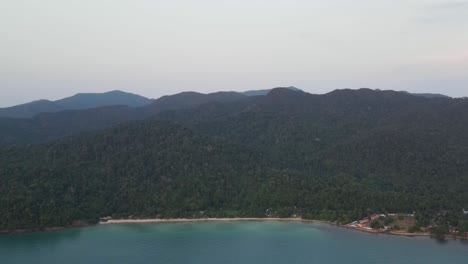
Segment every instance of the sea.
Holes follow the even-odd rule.
[[[389,264],[422,263],[420,264],[468,263],[468,242],[457,240],[440,241],[426,237],[407,237],[377,234],[371,234],[324,224],[296,222],[272,222],[241,221],[235,222],[150,223],[101,225],[57,231],[0,236],[0,264],[30,263],[43,264],[58,263],[167,263],[180,264],[184,263],[217,264],[240,263],[245,264],[274,263],[326,263],[341,264],[345,263],[374,264],[378,263]]]

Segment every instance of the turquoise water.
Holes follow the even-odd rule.
[[[204,223],[164,223],[105,225],[62,231],[0,236],[0,263],[165,263],[273,263],[357,263],[362,264],[373,263],[393,263],[397,264],[414,263],[468,263],[468,243],[457,241],[440,242],[427,238],[413,238],[368,234],[327,225],[293,222],[206,222]]]

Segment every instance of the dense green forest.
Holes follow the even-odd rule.
[[[194,92],[184,92],[175,95],[165,96],[155,100],[148,104],[138,107],[130,107],[135,105],[130,104],[124,105],[111,105],[79,110],[76,109],[57,112],[42,109],[43,112],[37,114],[29,118],[18,118],[4,117],[0,114],[0,144],[13,144],[18,145],[43,143],[66,137],[88,132],[95,132],[131,121],[143,120],[157,114],[165,111],[192,108],[210,102],[230,102],[249,98],[243,94],[232,92],[219,92],[208,94],[202,94]],[[22,112],[22,106],[13,107],[14,112]],[[4,108],[0,112],[9,112],[12,109]],[[82,99],[73,104],[83,105]],[[59,101],[69,101],[69,97]]]
[[[363,89],[358,91],[342,90],[323,95],[315,95],[287,89],[275,89],[264,96],[226,98],[231,94],[222,94],[223,100],[203,100],[189,107],[185,106],[191,94],[175,107],[172,103],[147,116],[145,120],[128,122],[96,132],[66,137],[54,135],[57,140],[43,144],[27,145],[0,145],[0,230],[7,230],[69,225],[76,220],[95,222],[101,217],[223,217],[246,216],[264,217],[267,210],[282,218],[297,213],[307,218],[349,222],[361,218],[370,212],[389,213],[416,213],[420,225],[426,225],[442,212],[448,212],[450,219],[463,219],[462,209],[468,207],[468,99],[428,98],[398,92]],[[28,137],[27,131],[15,126],[15,133],[24,132],[24,138]],[[43,129],[43,137],[51,132]]]

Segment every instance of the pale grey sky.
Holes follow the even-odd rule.
[[[455,96],[468,96],[468,0],[231,0],[36,0],[0,0],[0,108],[41,98],[56,99],[82,92],[100,92],[118,89],[154,98],[187,90],[203,92],[258,89],[292,85],[313,93],[321,93],[340,88],[358,88],[362,87],[440,93]]]

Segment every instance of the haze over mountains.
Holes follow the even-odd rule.
[[[233,92],[219,92],[208,94],[193,92],[184,92],[152,100],[135,95],[117,91],[101,94],[80,94],[54,102],[50,102],[46,104],[60,105],[61,109],[68,108],[69,110],[60,111],[55,108],[56,112],[46,113],[37,113],[31,118],[0,118],[0,144],[24,144],[45,142],[63,137],[91,131],[95,131],[130,121],[143,120],[162,112],[173,110],[194,109],[198,106],[211,103],[236,103],[247,108],[255,106],[257,102],[273,97],[276,91],[281,89],[274,89],[272,96],[267,96],[273,89],[249,91],[243,93]],[[307,98],[321,98],[316,102],[311,101],[306,103],[305,107],[317,106],[332,95],[350,91],[350,94],[364,94],[363,91],[372,91],[368,89],[362,89],[357,91],[349,90],[339,90],[323,95],[312,95],[294,87],[281,88],[301,95],[297,102],[290,102],[293,106]],[[407,95],[414,100],[418,97],[446,99],[450,101],[450,98],[441,95],[423,94],[414,96],[405,92],[393,92],[401,96]],[[8,108],[0,109],[5,114],[18,115],[25,107],[34,103]],[[33,110],[38,112],[45,111],[44,108],[29,108],[29,114],[33,114]],[[375,90],[376,94],[385,94],[389,91]],[[221,114],[225,109],[216,109]],[[287,96],[281,100],[288,100]]]
[[[79,110],[120,105],[134,107],[141,107],[151,103],[155,100],[138,95],[116,90],[103,93],[79,93],[73,96],[54,101],[46,100],[43,99],[31,102],[10,107],[0,108],[0,117],[19,118],[30,118],[42,113],[53,113],[68,110]],[[188,105],[207,102],[210,98],[203,99],[203,94],[195,92],[183,92],[178,95],[181,104],[184,104],[186,100]],[[261,90],[251,90],[243,92],[226,92],[212,93],[212,97],[217,95],[221,97],[223,93],[231,93],[231,95],[261,96],[269,93],[273,89],[265,89]],[[420,93],[415,95],[431,98],[440,97],[449,97],[441,94]],[[296,91],[303,91],[293,86],[285,88]],[[170,97],[171,96],[164,96],[159,99]]]
[[[121,105],[133,107],[139,107],[147,105],[155,100],[138,95],[117,90],[103,93],[79,93],[73,96],[54,101],[44,100],[40,100],[5,108],[0,108],[0,117],[21,118],[29,118],[42,113],[53,113],[68,110],[78,110],[96,108],[100,107]],[[181,92],[178,97],[179,102],[168,99],[167,104],[172,104],[175,106],[168,106],[168,108],[176,107],[177,104],[186,104],[189,106],[192,104],[199,104],[211,100],[211,98],[216,100],[215,96],[223,97],[223,92],[216,93],[212,93],[210,97],[205,98],[202,94],[194,92]],[[248,95],[246,96],[266,95],[271,89],[253,90],[241,93],[233,92],[225,92],[235,96]],[[162,96],[159,101],[164,102],[168,96]],[[300,90],[294,87],[288,87],[287,89]]]
[[[120,91],[112,91],[104,93],[80,93],[70,97],[55,101],[41,100],[6,108],[0,108],[0,117],[25,118],[32,117],[40,113],[51,113],[66,110],[76,110],[115,105],[123,105],[137,107],[146,105],[152,102],[152,100],[141,96]]]
[[[140,120],[163,111],[189,108],[211,102],[230,102],[248,97],[244,93],[230,92],[219,92],[208,94],[203,94],[195,92],[185,92],[170,96],[164,96],[156,100],[152,100],[139,96],[118,91],[99,94],[78,94],[74,96],[53,102],[47,101],[38,101],[18,106],[0,109],[0,116],[5,114],[5,118],[0,118],[0,143],[36,143],[82,132],[90,131],[108,127],[131,120]],[[264,93],[270,90],[262,90],[258,94]],[[290,87],[287,89],[300,89]]]
[[[265,89],[261,90],[251,90],[243,92],[244,95],[251,96],[257,96],[266,95],[273,89]],[[303,91],[293,86],[289,86],[291,87],[284,87],[290,90],[297,91]]]
[[[249,95],[233,92],[205,94],[190,92],[162,97],[140,107],[113,106],[39,114],[32,118],[4,118],[0,119],[0,195],[0,229],[31,228],[68,225],[77,220],[94,222],[102,216],[129,217],[198,217],[201,211],[207,216],[263,216],[266,208],[286,217],[296,209],[305,217],[345,222],[360,218],[368,212],[418,212],[418,221],[424,227],[441,210],[449,211],[454,218],[460,217],[461,209],[468,208],[468,132],[468,99],[436,96],[422,96],[401,92],[364,89],[356,90],[344,89],[317,96],[292,88],[278,88]]]

